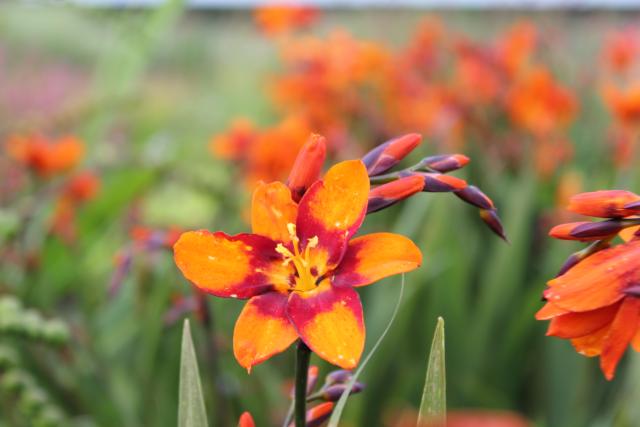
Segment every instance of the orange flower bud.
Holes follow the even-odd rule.
[[[424,186],[423,191],[428,192],[448,192],[461,190],[468,186],[465,180],[452,176],[436,173],[423,173],[419,175],[422,176],[424,180]]]
[[[89,171],[86,171],[73,176],[66,185],[64,191],[66,196],[76,201],[86,201],[94,198],[98,191],[100,186],[99,178],[93,173]]]
[[[634,204],[640,201],[640,196],[628,191],[622,190],[608,190],[604,191],[599,191],[582,193],[572,197],[569,203],[568,210],[582,215],[595,217],[608,218],[619,218],[638,214],[640,210],[633,208]],[[633,206],[629,209],[627,206]]]
[[[423,190],[424,186],[424,178],[420,175],[410,175],[380,186],[376,187],[370,191],[367,213],[372,213],[390,206],[410,196]]]
[[[398,137],[382,144],[365,154],[362,159],[367,169],[369,176],[376,176],[390,169],[398,163],[420,144],[422,136],[414,133]]]
[[[467,156],[460,154],[454,154],[450,155],[445,155],[431,156],[422,160],[420,163],[423,167],[442,173],[444,173],[459,169],[467,165],[470,160]]]
[[[500,219],[495,209],[489,210],[484,209],[480,209],[480,216],[493,232],[504,240],[508,241],[506,236]]]
[[[240,417],[238,425],[238,427],[255,427],[255,423],[253,419],[253,418],[249,412],[244,412]]]
[[[556,226],[550,230],[549,235],[555,238],[565,240],[569,240],[590,241],[599,240],[616,235],[628,225],[620,221],[603,221],[601,222],[577,222],[562,224]]]
[[[314,407],[307,411],[306,418],[306,427],[318,427],[324,423],[330,416],[333,410],[334,404],[333,402],[325,402]]]
[[[326,142],[324,137],[316,134],[312,134],[309,139],[299,152],[288,179],[287,185],[291,190],[293,199],[297,202],[311,185],[319,179],[326,156]]]
[[[480,208],[488,210],[494,209],[494,205],[491,199],[479,189],[475,186],[469,185],[463,189],[454,193],[458,197],[465,202]]]

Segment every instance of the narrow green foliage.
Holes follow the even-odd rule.
[[[180,383],[179,390],[178,427],[204,427],[208,425],[200,377],[188,319],[185,319],[183,329],[181,356]]]
[[[429,357],[424,388],[419,411],[418,424],[420,426],[426,425],[431,426],[446,426],[446,381],[444,319],[439,316],[434,334]]]
[[[346,383],[346,387],[336,405],[328,423],[328,427],[337,427],[348,398],[354,385],[362,371],[378,348],[390,329],[398,313],[404,291],[405,277],[403,273],[402,277],[398,299],[396,305],[387,325],[369,353],[366,356],[350,380]]]

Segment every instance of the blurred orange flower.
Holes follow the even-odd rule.
[[[625,29],[610,34],[607,38],[603,51],[603,59],[606,66],[615,72],[620,73],[626,72],[635,62],[640,52],[640,40],[636,31],[632,29]]]
[[[254,19],[259,28],[267,35],[277,35],[289,32],[296,29],[306,27],[312,24],[319,16],[319,12],[317,8],[305,5],[297,5],[292,2],[288,3],[282,2],[272,2],[256,8],[254,12]]]
[[[100,186],[100,181],[97,175],[90,171],[85,171],[75,175],[68,179],[58,197],[51,221],[51,230],[53,234],[59,237],[70,245],[76,238],[76,212],[82,204],[94,198],[98,193]]]
[[[16,135],[12,136],[7,140],[6,147],[8,155],[16,161],[33,170],[39,175],[43,177],[49,177],[53,175],[68,171],[78,164],[84,155],[85,148],[82,142],[74,136],[67,136],[56,139],[49,139],[40,135],[35,134],[33,135]]]
[[[249,370],[255,365],[286,349],[299,337],[313,351],[326,361],[346,369],[354,368],[360,360],[365,338],[362,306],[358,294],[353,288],[370,284],[384,277],[412,270],[420,265],[422,257],[419,249],[406,237],[389,233],[375,233],[351,239],[362,223],[366,212],[370,186],[366,168],[359,159],[340,163],[332,167],[322,180],[316,181],[297,204],[292,198],[290,189],[280,182],[259,185],[254,192],[252,208],[252,234],[227,235],[221,232],[195,231],[183,233],[174,247],[175,261],[183,275],[203,291],[221,297],[249,299],[237,321],[234,332],[234,354],[240,364]]]
[[[624,126],[637,128],[640,124],[640,80],[622,89],[610,83],[605,85],[602,92],[604,100],[608,108],[614,117],[620,124]]]
[[[573,94],[567,89],[555,81],[548,70],[541,67],[537,67],[526,73],[515,83],[507,97],[507,105],[511,119],[516,125],[536,136],[546,136],[567,127],[576,115],[577,109],[577,103]]]

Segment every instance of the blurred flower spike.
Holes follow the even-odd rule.
[[[373,213],[391,206],[419,192],[452,192],[465,202],[480,208],[480,217],[494,233],[507,242],[506,236],[495,206],[491,199],[476,187],[468,185],[466,181],[446,173],[460,169],[467,165],[470,160],[467,156],[460,154],[449,154],[426,157],[414,165],[396,172],[387,172],[398,164],[418,146],[421,140],[421,134],[407,134],[384,143],[373,149],[363,156],[363,162],[367,168],[372,185],[377,185],[370,190],[367,213]]]
[[[640,196],[628,191],[611,190],[577,194],[570,201],[568,210],[581,215],[608,219],[598,222],[577,222],[558,225],[551,230],[550,236],[561,239],[591,241],[588,247],[571,255],[556,278],[549,281],[543,294],[546,304],[536,315],[537,320],[551,320],[546,335],[569,339],[578,352],[589,357],[600,356],[600,367],[608,381],[614,377],[617,365],[629,345],[636,351],[640,351],[640,259],[640,237],[636,234],[640,227]],[[624,243],[611,246],[612,240],[618,235]]]
[[[296,203],[289,187],[280,182],[258,185],[253,195],[251,216],[253,233],[231,236],[222,232],[190,231],[182,234],[174,246],[175,262],[185,277],[201,290],[219,297],[249,299],[236,322],[233,341],[234,354],[239,364],[250,371],[253,366],[283,351],[299,338],[317,355],[330,363],[346,369],[357,367],[363,350],[365,337],[362,303],[354,288],[371,284],[385,277],[414,270],[422,263],[422,254],[415,244],[403,236],[383,232],[352,238],[364,220],[368,204],[370,185],[366,167],[359,159],[339,163],[330,168],[322,180],[316,180]],[[321,139],[313,136],[301,152],[297,162],[302,162]]]

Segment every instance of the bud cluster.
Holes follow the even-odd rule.
[[[558,239],[591,242],[589,246],[573,254],[565,261],[558,274],[560,276],[589,256],[599,251],[611,247],[611,241],[617,236],[621,236],[625,240],[640,238],[640,196],[626,190],[608,190],[583,193],[573,196],[570,200],[568,210],[577,214],[590,217],[606,218],[602,221],[583,221],[560,224],[552,228],[548,234],[552,237]]]
[[[506,240],[505,234],[495,206],[489,197],[476,187],[468,184],[465,180],[445,174],[462,168],[468,164],[471,159],[461,154],[448,154],[425,157],[416,164],[405,169],[395,172],[388,172],[420,144],[422,136],[418,134],[408,134],[393,139],[382,144],[372,150],[361,158],[369,173],[371,184],[375,186],[370,191],[367,214],[380,211],[420,192],[429,192],[433,193],[450,192],[465,202],[479,208],[481,218],[494,233]]]

